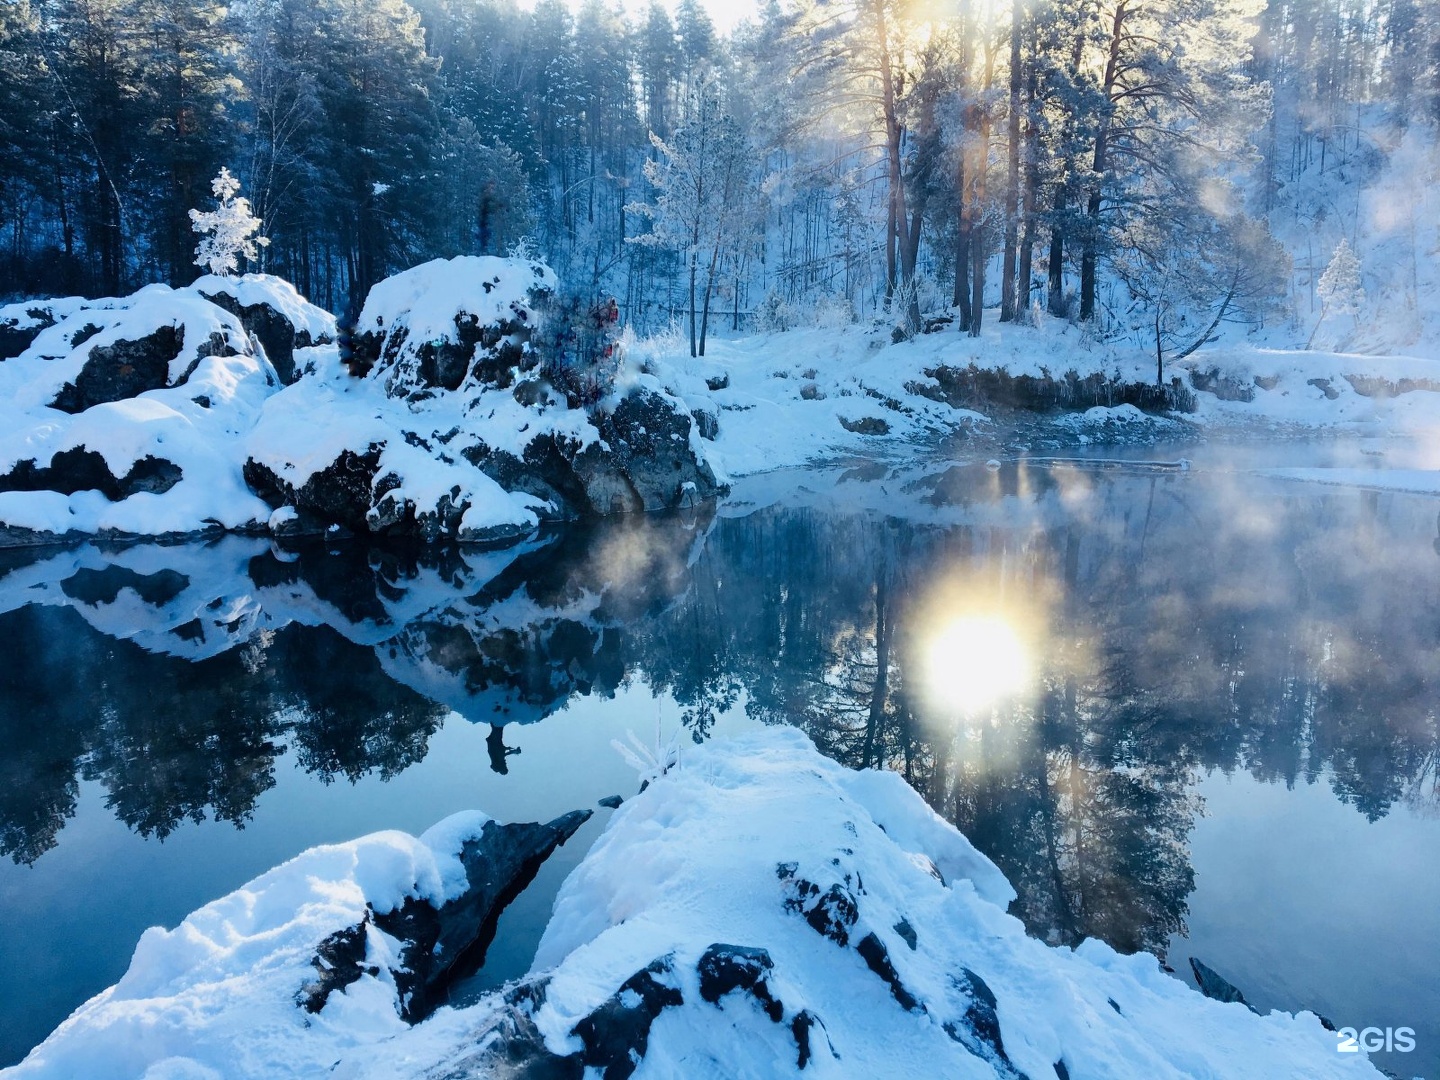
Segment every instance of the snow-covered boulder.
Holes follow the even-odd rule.
[[[126,298],[93,302],[55,301],[35,303],[33,323],[55,320],[39,328],[25,351],[0,363],[0,537],[11,543],[81,533],[156,535],[255,525],[269,510],[244,488],[235,442],[257,419],[262,401],[279,387],[275,371],[252,348],[249,336],[234,316],[195,293],[153,284]]]
[[[417,901],[452,903],[474,879],[455,852],[484,827],[483,815],[452,817],[418,840],[394,832],[310,851],[192,915],[174,931],[147,931],[122,981],[81,1007],[10,1074],[16,1077],[311,1077],[652,1076],[1069,1078],[1379,1078],[1363,1054],[1336,1054],[1336,1038],[1311,1013],[1256,1015],[1242,1004],[1213,1001],[1161,971],[1153,955],[1122,956],[1093,940],[1072,951],[1035,941],[1004,908],[1015,895],[1001,873],[894,773],[844,770],[792,729],[772,729],[691,750],[616,810],[604,833],[562,887],[529,975],[468,1005],[425,1014],[407,1003],[405,984],[423,966],[406,921],[387,915]]]
[[[40,333],[60,321],[86,308],[106,308],[122,305],[124,300],[113,298],[93,300],[80,297],[67,297],[21,301],[0,307],[0,361],[15,357],[26,351]]]
[[[284,383],[293,383],[300,373],[295,360],[295,350],[334,343],[337,335],[336,322],[332,315],[306,300],[287,280],[268,274],[246,274],[234,277],[207,275],[194,282],[188,288],[238,317],[246,331],[258,341]]]
[[[519,372],[534,366],[536,357],[527,349],[541,309],[555,291],[556,277],[549,268],[534,260],[488,256],[467,256],[450,259],[437,259],[394,275],[372,287],[355,326],[351,364],[358,373],[371,373],[384,381],[392,397],[486,385],[509,387]]]
[[[522,534],[542,521],[664,509],[698,503],[720,492],[688,407],[650,375],[610,371],[597,401],[583,403],[565,387],[540,346],[555,275],[540,263],[518,258],[466,257],[425,263],[375,285],[363,306],[350,355],[328,354],[311,372],[268,404],[250,443],[244,472],[252,488],[283,516],[285,528],[338,526],[369,534],[489,540]],[[569,362],[583,366],[591,360],[570,353]]]

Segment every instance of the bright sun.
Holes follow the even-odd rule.
[[[958,618],[945,625],[929,644],[926,656],[926,671],[929,687],[936,700],[966,713],[972,713],[988,707],[1001,699],[1022,692],[1029,685],[1031,666],[1027,650],[1009,623],[996,616],[967,616]]]

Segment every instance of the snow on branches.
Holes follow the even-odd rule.
[[[238,256],[253,260],[258,254],[258,249],[269,244],[269,238],[254,236],[262,222],[252,214],[248,199],[238,195],[241,183],[223,167],[212,183],[212,192],[218,201],[214,211],[189,210],[193,231],[203,235],[196,249],[195,264],[215,275],[228,276],[238,269]]]

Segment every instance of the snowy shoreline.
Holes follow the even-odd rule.
[[[446,905],[466,892],[456,853],[489,819],[472,813],[441,823],[418,839],[391,832],[310,851],[192,914],[175,930],[152,929],[142,938],[125,978],[84,1005],[6,1077],[191,1078],[332,1075],[354,1077],[484,1076],[508,1067],[576,1078],[589,1067],[620,1077],[728,1075],[1071,1077],[1352,1077],[1381,1075],[1360,1055],[1337,1055],[1334,1037],[1313,1014],[1257,1016],[1244,1006],[1210,1000],[1162,972],[1152,955],[1122,956],[1093,939],[1073,951],[1036,942],[1004,909],[1015,894],[999,871],[891,772],[851,771],[821,757],[802,734],[778,727],[655,758],[645,791],[625,801],[562,888],[529,975],[466,1006],[407,1020],[405,941],[378,928],[401,902]],[[356,953],[322,945],[358,922],[367,945]],[[316,972],[329,989],[315,997]]]
[[[529,536],[544,522],[689,506],[712,498],[735,478],[853,458],[979,460],[1109,446],[1365,435],[1412,438],[1440,427],[1440,361],[1216,345],[1166,369],[1162,386],[1139,354],[1087,342],[1067,325],[993,327],[978,339],[943,331],[892,344],[879,329],[851,324],[711,342],[706,357],[691,357],[673,336],[639,341],[625,332],[606,348],[593,403],[578,402],[561,324],[545,313],[555,282],[547,267],[520,259],[438,260],[381,282],[366,310],[362,363],[336,345],[335,321],[278,278],[204,278],[185,291],[153,286],[125,299],[39,301],[0,308],[0,326],[28,341],[21,354],[0,362],[0,404],[9,434],[0,444],[0,548],[79,541],[186,540],[228,533],[277,536],[361,534],[494,544]],[[1405,491],[1432,491],[1428,481],[1411,477]]]

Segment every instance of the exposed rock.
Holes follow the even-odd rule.
[[[902,918],[892,929],[896,932],[912,951],[917,950],[918,938],[916,932],[907,919]]]
[[[601,798],[596,802],[601,808],[616,809],[624,803],[624,798],[618,795],[612,795]]]
[[[844,429],[853,433],[875,436],[881,436],[889,433],[890,427],[889,422],[881,418],[866,416],[853,421],[840,416],[839,421]]]
[[[435,993],[460,961],[478,968],[495,933],[500,914],[530,882],[546,859],[588,820],[592,811],[574,811],[547,824],[486,822],[479,838],[465,841],[459,856],[469,883],[463,895],[437,907],[427,900],[410,898],[393,910],[378,914],[370,908],[363,923],[337,931],[321,942],[313,962],[318,980],[303,989],[300,1003],[310,1012],[320,1012],[332,992],[350,985],[366,972],[364,944],[370,925],[402,943],[397,961],[391,972],[396,984],[402,1016],[411,1023],[425,1016],[436,1003]]]
[[[624,1080],[632,1075],[647,1051],[650,1030],[655,1020],[666,1007],[684,1005],[681,991],[664,980],[673,977],[673,958],[668,956],[655,961],[623,983],[614,995],[572,1029],[572,1034],[580,1038],[584,1046],[580,1059],[585,1068],[599,1068],[604,1080]]]
[[[1213,367],[1206,371],[1192,370],[1190,374],[1191,385],[1195,390],[1212,393],[1221,400],[1248,402],[1253,401],[1255,394],[1255,387],[1237,377],[1222,373],[1218,367]]]
[[[1419,390],[1440,391],[1440,382],[1429,379],[1400,378],[1393,381],[1382,377],[1346,374],[1344,378],[1360,396],[1375,398],[1390,398]]]
[[[924,1007],[902,983],[889,957],[888,950],[876,934],[872,932],[858,942],[856,949],[869,968],[889,985],[895,999],[906,1011],[925,1011]]]
[[[50,406],[74,415],[97,404],[134,397],[146,391],[161,389],[169,385],[170,363],[180,355],[184,340],[183,328],[163,324],[145,337],[92,348],[81,371],[74,380],[63,387]]]
[[[990,411],[996,408],[1038,412],[1081,411],[1098,405],[1110,407],[1129,403],[1148,413],[1195,412],[1196,396],[1175,377],[1168,386],[1118,380],[1097,372],[1082,377],[1072,369],[1059,377],[1050,376],[1013,375],[1007,371],[986,369],[971,364],[964,368],[941,366],[925,372],[938,383],[938,389],[917,384],[906,388],[954,406]]]
[[[808,880],[790,877],[787,883],[787,894],[784,905],[787,910],[801,914],[813,929],[843,947],[849,944],[850,933],[858,920],[858,907],[855,897],[846,889],[837,883],[822,892],[821,887]],[[794,864],[784,864],[780,867],[782,880],[786,877],[783,869]]]
[[[254,458],[247,459],[243,468],[245,481],[256,494],[272,507],[292,506],[299,512],[327,525],[338,524],[358,533],[370,531],[367,516],[374,501],[375,478],[379,467],[380,446],[372,444],[362,451],[345,450],[334,462],[313,474],[297,489]]]
[[[209,300],[235,315],[247,332],[257,339],[283,382],[292,384],[298,376],[295,361],[295,349],[315,344],[307,331],[297,331],[288,318],[268,304],[241,305],[235,297],[223,292],[211,294],[202,292]]]
[[[1266,391],[1270,391],[1274,389],[1279,385],[1280,379],[1279,375],[1265,376],[1256,375],[1253,380],[1256,386],[1261,389]]]
[[[24,352],[41,332],[57,321],[53,312],[46,306],[37,304],[33,306],[22,306],[22,310],[0,318],[0,360],[15,357]]]
[[[962,967],[958,975],[951,975],[949,980],[952,990],[957,991],[966,1002],[963,1014],[959,1022],[949,1022],[944,1025],[945,1032],[973,1053],[991,1062],[1006,1080],[1024,1080],[1024,1075],[1013,1066],[1004,1048],[997,1012],[997,999],[988,984],[973,971]]]
[[[767,1016],[774,1022],[780,1022],[784,1013],[783,1004],[775,998],[767,978],[774,968],[773,960],[766,949],[713,943],[702,956],[697,966],[700,982],[700,992],[703,1000],[718,1005],[722,997],[736,991],[743,991],[753,996]]]
[[[691,415],[695,422],[700,437],[709,441],[713,441],[719,436],[719,423],[718,418],[715,414],[704,409],[696,408],[691,411]]]
[[[382,281],[371,289],[355,327],[350,363],[353,374],[382,378],[391,396],[411,396],[429,391],[455,391],[468,383],[508,388],[515,382],[517,370],[533,368],[538,361],[526,347],[537,324],[537,309],[554,293],[555,275],[540,263],[485,257],[463,257],[450,260],[433,260]]]
[[[706,386],[711,392],[715,392],[726,389],[730,386],[730,381],[729,374],[727,373],[718,376],[714,376],[706,378]]]
[[[1189,962],[1197,984],[1204,995],[1218,1001],[1243,1004],[1255,1011],[1246,1000],[1240,990],[1213,970],[1196,958],[1190,957]]]
[[[0,491],[56,491],[67,495],[86,490],[98,490],[114,502],[139,492],[164,493],[182,479],[182,469],[173,462],[150,455],[138,459],[122,477],[116,477],[102,455],[81,446],[54,454],[47,466],[38,466],[34,459],[21,460],[7,473],[0,475]]]
[[[1323,393],[1327,400],[1336,400],[1340,395],[1340,391],[1336,390],[1329,379],[1323,378],[1312,378],[1307,380],[1307,384],[1315,387]]]

